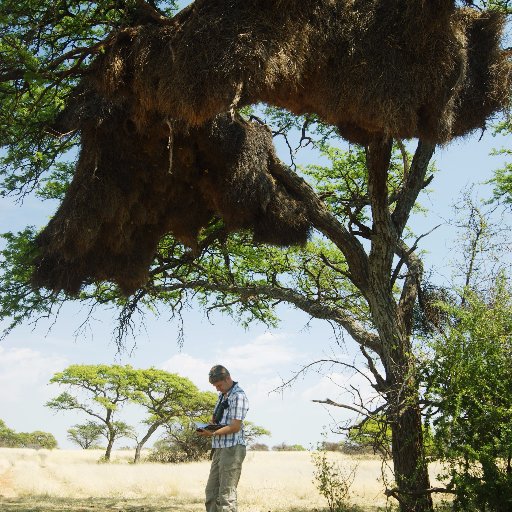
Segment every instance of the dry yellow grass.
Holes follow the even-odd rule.
[[[25,511],[74,510],[178,511],[195,512],[203,511],[203,491],[209,469],[209,462],[172,465],[142,463],[137,465],[130,464],[132,451],[114,451],[112,464],[98,463],[103,451],[8,449],[0,447],[0,509]],[[315,511],[325,509],[326,502],[318,493],[313,483],[313,466],[310,452],[248,452],[239,486],[239,512]],[[381,464],[377,458],[353,458],[340,454],[330,454],[341,466],[349,469],[357,465],[356,477],[352,487],[352,502],[371,511],[386,504],[382,491]]]

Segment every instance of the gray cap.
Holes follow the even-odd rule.
[[[224,366],[220,365],[216,365],[211,368],[211,369],[209,373],[209,382],[213,384],[214,383],[223,380],[231,374],[229,372]]]

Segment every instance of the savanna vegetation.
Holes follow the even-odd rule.
[[[482,465],[505,487],[509,484],[505,451],[507,407],[489,394],[488,408],[496,407],[498,446],[475,453],[457,451],[445,433],[476,405],[461,399],[464,392],[445,383],[451,355],[459,357],[457,342],[476,339],[464,323],[468,309],[492,296],[473,295],[464,282],[461,301],[449,301],[426,281],[419,246],[422,236],[408,230],[408,221],[424,190],[435,181],[431,159],[437,146],[485,126],[509,106],[511,66],[503,41],[511,8],[508,1],[394,0],[346,2],[278,0],[199,0],[175,14],[177,3],[136,0],[87,2],[68,0],[47,5],[25,0],[1,3],[0,134],[3,193],[58,199],[61,204],[47,227],[39,232],[29,226],[20,233],[6,233],[1,268],[0,316],[9,321],[8,331],[27,319],[54,314],[63,302],[72,300],[119,311],[117,340],[120,344],[141,313],[163,307],[177,315],[187,306],[222,311],[244,325],[256,320],[276,324],[275,305],[285,303],[350,335],[357,343],[379,400],[374,407],[351,403],[363,416],[362,423],[375,419],[388,439],[395,477],[385,492],[396,499],[402,512],[430,512],[433,507],[432,495],[440,489],[430,484],[423,413],[431,420],[441,456],[447,460],[467,459],[465,473],[452,465],[451,486],[443,491],[456,494],[456,502],[500,508],[474,489],[472,468]],[[415,342],[427,341],[435,352],[448,339],[454,351],[439,356],[441,364],[423,368]],[[298,168],[293,157],[305,146],[315,147],[330,163]],[[510,196],[509,167],[495,173],[495,199],[508,207]],[[290,148],[291,166],[283,163],[274,150],[272,135],[284,137]],[[113,441],[116,430],[107,413],[101,417]],[[467,376],[485,376],[485,366],[466,368]],[[76,403],[64,396],[56,406],[74,408]],[[471,427],[479,429],[487,414],[477,414]],[[508,343],[507,324],[495,334]],[[471,444],[471,432],[455,431]],[[299,140],[296,152],[290,142],[294,133]],[[151,415],[155,404],[143,403]],[[345,151],[340,138],[351,143]]]
[[[6,425],[4,421],[0,419],[0,447],[15,448],[53,449],[59,446],[54,436],[50,433],[42,431],[26,432],[17,432]]]
[[[109,462],[114,444],[119,438],[129,438],[135,442],[134,464],[139,462],[143,448],[157,431],[166,435],[157,441],[149,459],[156,462],[184,462],[204,459],[209,452],[211,440],[197,436],[195,422],[209,422],[217,397],[216,393],[200,391],[188,378],[159,369],[136,369],[128,365],[73,365],[54,375],[50,381],[68,389],[47,402],[46,406],[56,411],[75,411],[85,415],[87,422],[75,425],[68,430],[69,438],[84,449],[90,449],[101,437],[107,442],[103,459]],[[129,425],[121,419],[124,406],[136,406],[144,412],[141,426]],[[244,428],[247,442],[251,443],[258,437],[271,434],[265,429],[247,421]]]

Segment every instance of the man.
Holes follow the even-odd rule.
[[[223,426],[214,431],[206,430],[200,431],[199,435],[212,437],[212,448],[213,454],[209,478],[205,489],[206,499],[205,503],[207,512],[237,512],[237,494],[236,490],[241,473],[242,463],[246,454],[246,443],[244,437],[243,421],[247,413],[249,406],[248,400],[243,390],[239,387],[238,383],[233,381],[228,370],[224,366],[216,365],[209,371],[209,382],[219,391],[219,397],[212,416],[212,423]]]

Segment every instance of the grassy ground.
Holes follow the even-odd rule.
[[[76,450],[29,450],[0,448],[0,511],[5,512],[49,512],[53,511],[90,512],[124,511],[129,512],[203,512],[204,486],[209,472],[209,462],[170,465],[145,463],[134,465],[129,463],[134,454],[128,451],[115,452],[111,464],[98,463],[103,452]],[[309,452],[248,452],[238,490],[240,512],[324,512],[328,503],[320,496],[313,481],[314,466]],[[333,453],[332,457],[345,472],[356,467],[356,476],[351,488],[351,503],[355,511],[374,512],[391,509],[383,494],[381,462],[373,458],[353,458]]]

